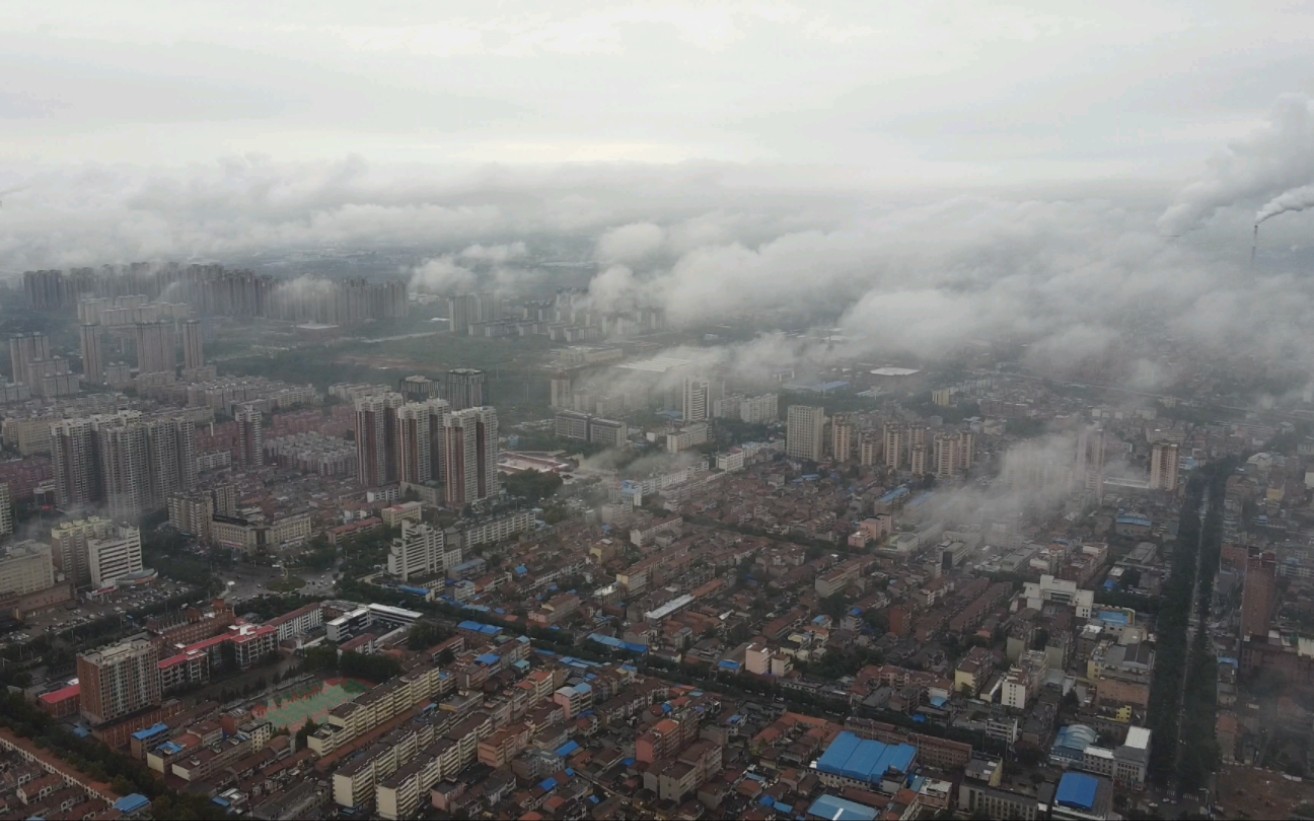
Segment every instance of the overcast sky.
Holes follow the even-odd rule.
[[[0,154],[14,161],[183,163],[254,151],[282,160],[323,160],[357,153],[372,162],[507,163],[722,161],[844,166],[872,180],[983,183],[1097,179],[1184,179],[1224,143],[1256,128],[1281,93],[1314,91],[1314,3],[1166,2],[785,2],[428,2],[53,0],[9,3],[0,28]]]

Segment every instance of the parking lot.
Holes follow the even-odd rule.
[[[155,582],[136,587],[126,588],[95,599],[86,601],[76,601],[44,611],[26,615],[24,628],[6,635],[0,645],[27,641],[45,633],[69,630],[108,617],[122,616],[127,617],[143,609],[194,589],[189,585],[160,577]]]

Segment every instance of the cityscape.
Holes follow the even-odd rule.
[[[1202,11],[933,4],[923,11],[644,3],[613,9],[351,9],[180,10],[132,0],[118,17],[71,0],[0,25],[0,41],[37,73],[28,95],[1,95],[0,180],[0,743],[0,819],[411,819],[859,821],[1314,818],[1314,299],[1307,211],[1314,211],[1314,98],[1309,93],[1308,11]]]

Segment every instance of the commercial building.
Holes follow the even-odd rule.
[[[47,589],[55,585],[51,548],[47,545],[31,540],[12,544],[0,552],[0,596],[23,595]]]
[[[1051,575],[1041,575],[1040,582],[1025,582],[1022,594],[1029,608],[1041,611],[1044,603],[1049,602],[1070,606],[1074,609],[1075,616],[1080,619],[1090,619],[1094,602],[1094,591],[1078,589],[1076,581],[1058,579]]]
[[[90,579],[93,588],[100,589],[113,585],[122,578],[142,572],[143,568],[140,534],[137,527],[117,526],[101,537],[90,539],[87,544]]]
[[[458,545],[448,549],[442,529],[425,524],[407,520],[401,523],[402,531],[400,536],[393,539],[388,557],[388,573],[404,581],[417,577],[431,577],[442,573],[449,567],[461,563],[462,551]]]
[[[64,522],[51,529],[52,556],[55,567],[76,587],[84,587],[91,584],[89,545],[91,541],[108,537],[116,530],[113,521],[103,517],[93,516],[83,519],[77,519]]]
[[[103,724],[147,707],[158,706],[161,700],[160,684],[157,666],[159,660],[157,647],[144,633],[117,643],[77,656],[77,672],[81,688],[81,714],[94,725]]]
[[[824,408],[799,405],[790,405],[787,411],[786,442],[786,454],[789,458],[818,461],[824,457],[824,435],[826,419]]]

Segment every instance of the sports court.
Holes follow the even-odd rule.
[[[307,718],[321,724],[332,709],[355,698],[369,689],[368,685],[356,680],[335,677],[319,681],[306,682],[280,692],[262,705],[252,707],[252,715],[269,720],[275,727],[296,730],[303,726]]]

